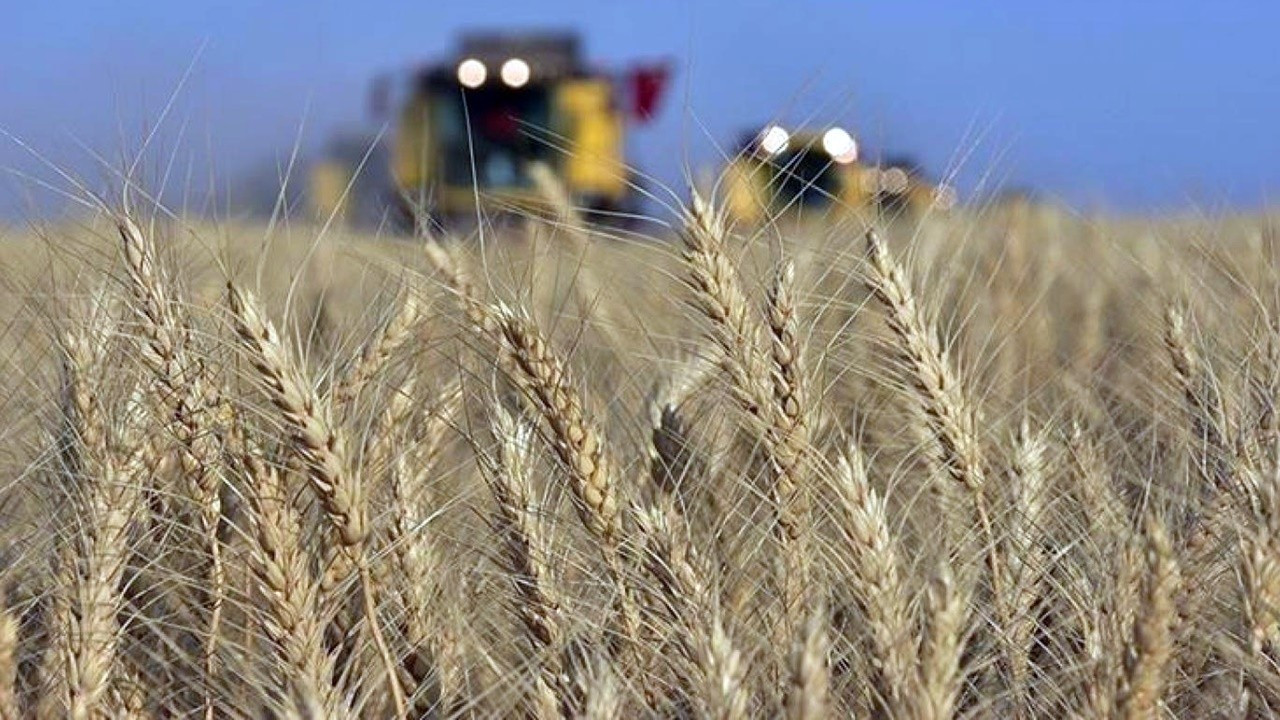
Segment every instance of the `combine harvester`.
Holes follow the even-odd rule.
[[[948,186],[928,183],[916,163],[903,159],[876,165],[863,163],[856,137],[844,128],[831,127],[820,130],[803,129],[791,131],[773,123],[760,131],[746,134],[740,142],[738,152],[724,170],[721,181],[729,215],[736,221],[748,224],[758,224],[778,218],[814,214],[827,218],[851,212],[877,212],[889,214],[916,214],[928,211],[947,211],[956,205],[956,192]]]
[[[637,197],[624,150],[630,121],[644,122],[653,116],[670,72],[667,65],[635,66],[618,75],[591,69],[582,60],[579,36],[571,33],[530,34],[479,34],[463,36],[453,57],[375,81],[372,96],[373,114],[389,127],[386,141],[378,144],[366,137],[334,141],[326,158],[311,167],[309,194],[313,213],[320,219],[359,223],[390,218],[400,224],[425,214],[438,222],[473,222],[479,209],[486,214],[549,211],[546,194],[538,191],[533,165],[547,166],[575,205],[601,216],[632,211]]]

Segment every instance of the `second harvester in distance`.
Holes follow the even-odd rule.
[[[844,128],[832,127],[820,130],[802,129],[791,131],[775,124],[743,136],[739,151],[725,169],[722,181],[730,216],[741,222],[760,223],[779,217],[807,213],[835,214],[863,210],[917,213],[932,209],[947,210],[956,204],[956,194],[949,186],[928,183],[913,162],[903,160],[874,165],[863,163],[856,138]]]

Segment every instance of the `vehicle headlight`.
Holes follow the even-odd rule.
[[[846,164],[857,161],[858,151],[856,140],[845,130],[837,126],[826,131],[821,140],[823,148],[835,163]]]
[[[761,134],[759,140],[759,146],[764,153],[771,156],[776,155],[784,151],[788,146],[790,139],[790,134],[783,128],[777,125],[769,125]]]
[[[485,82],[487,75],[487,68],[481,61],[475,58],[469,58],[464,60],[458,65],[457,76],[460,83],[465,87],[474,89],[480,86]]]
[[[501,78],[506,85],[513,88],[518,88],[527,84],[531,76],[531,69],[528,63],[524,60],[520,58],[510,58],[504,62],[500,69],[500,74]]]

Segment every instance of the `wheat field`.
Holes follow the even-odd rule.
[[[750,228],[727,225],[713,200],[696,197],[679,217],[635,231],[588,228],[570,211],[463,237],[382,238],[299,225],[209,224],[130,207],[54,226],[4,231],[0,396],[0,718],[689,717],[1080,718],[1269,717],[1280,702],[1280,249],[1270,217],[1095,218],[1019,202],[914,218],[815,218]]]

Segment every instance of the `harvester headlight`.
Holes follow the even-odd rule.
[[[767,155],[773,156],[783,152],[787,147],[790,141],[790,134],[783,128],[777,125],[769,125],[761,134],[759,140],[760,149]]]
[[[483,62],[475,58],[469,58],[464,60],[458,65],[457,74],[458,80],[464,87],[473,89],[481,86],[485,81],[487,77],[487,69]]]
[[[517,88],[524,86],[530,80],[531,74],[531,69],[529,65],[525,60],[518,58],[510,58],[504,62],[500,69],[500,75],[503,82],[510,87]]]
[[[822,137],[822,146],[825,152],[831,157],[834,162],[841,164],[847,164],[857,160],[858,148],[855,139],[845,130],[837,126],[826,131]]]

